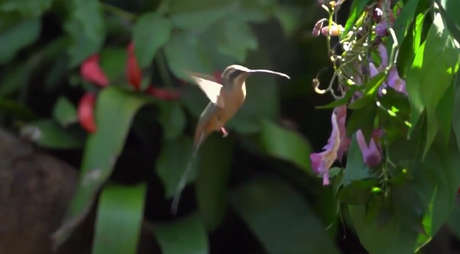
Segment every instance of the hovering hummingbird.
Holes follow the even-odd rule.
[[[265,73],[277,75],[290,79],[287,74],[262,69],[252,70],[240,65],[229,65],[221,74],[222,80],[222,84],[217,83],[211,76],[197,73],[189,73],[190,76],[206,95],[211,100],[202,113],[197,124],[194,137],[193,152],[192,158],[187,167],[180,181],[175,195],[173,199],[171,209],[173,214],[176,214],[181,192],[185,186],[188,175],[191,169],[191,165],[201,145],[209,134],[215,131],[221,132],[225,138],[228,134],[224,126],[236,113],[245,101],[246,95],[246,86],[245,81],[251,74],[258,73]]]

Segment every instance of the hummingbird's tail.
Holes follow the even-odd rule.
[[[192,168],[193,162],[198,152],[200,146],[204,137],[204,131],[201,135],[198,143],[194,145],[194,150],[192,156],[192,157],[187,165],[186,169],[182,175],[172,201],[171,208],[171,213],[176,216],[177,212],[178,206],[182,191],[185,187],[187,182],[188,176],[190,173]]]

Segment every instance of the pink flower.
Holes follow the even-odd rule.
[[[404,80],[400,78],[398,72],[396,68],[392,68],[390,71],[389,76],[387,81],[388,85],[398,92],[405,94],[407,96],[408,94],[406,88],[406,84]]]
[[[334,111],[331,117],[332,129],[331,135],[328,140],[328,144],[323,148],[323,152],[310,154],[310,157],[312,165],[312,170],[317,174],[323,176],[323,185],[329,185],[329,170],[333,163],[338,159],[340,160],[342,157],[344,152],[348,149],[349,141],[348,137],[346,137],[345,121],[346,119],[346,106],[342,105],[334,109]]]
[[[381,131],[377,129],[378,130],[374,130],[372,137],[369,144],[367,144],[363,134],[361,130],[359,130],[356,134],[357,141],[361,150],[365,164],[372,168],[380,164],[380,163],[382,159],[381,149],[379,139],[381,135]]]

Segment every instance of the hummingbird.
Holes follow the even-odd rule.
[[[246,97],[246,79],[251,75],[255,73],[265,73],[282,76],[290,80],[290,77],[284,73],[261,69],[256,69],[252,70],[240,65],[229,65],[221,74],[221,85],[211,76],[203,74],[188,72],[188,74],[191,78],[200,88],[203,91],[210,101],[200,116],[195,130],[193,148],[193,153],[192,158],[182,176],[172,202],[171,209],[172,213],[176,214],[181,192],[185,187],[187,178],[191,168],[191,164],[204,140],[214,131],[221,132],[225,138],[228,134],[224,126],[237,112],[244,102]]]

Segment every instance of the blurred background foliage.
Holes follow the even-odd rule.
[[[330,133],[330,110],[315,110],[316,106],[332,101],[329,96],[313,95],[312,81],[321,69],[329,65],[325,37],[311,37],[312,25],[323,16],[317,1],[283,0],[202,0],[198,1],[180,0],[0,0],[0,120],[3,128],[13,131],[80,170],[79,185],[63,221],[51,238],[56,249],[66,241],[94,206],[96,210],[92,253],[128,254],[137,253],[141,226],[146,223],[154,235],[159,248],[158,253],[172,254],[191,253],[246,253],[250,254],[319,253],[366,253],[355,236],[353,226],[336,217],[337,206],[332,187],[322,187],[321,179],[311,172],[309,154],[322,148]],[[214,133],[202,146],[181,199],[177,217],[170,214],[170,204],[180,178],[192,154],[192,137],[196,122],[208,101],[204,94],[183,75],[183,70],[214,74],[235,63],[258,69],[264,68],[287,73],[292,79],[287,81],[268,75],[255,75],[247,81],[248,96],[244,106],[228,124],[230,134],[226,139]],[[100,65],[104,75],[92,80],[85,78],[84,63]],[[128,63],[134,56],[142,72],[134,78]],[[344,24],[350,2],[345,1],[339,19]],[[326,80],[332,76],[327,70],[319,79]]]

